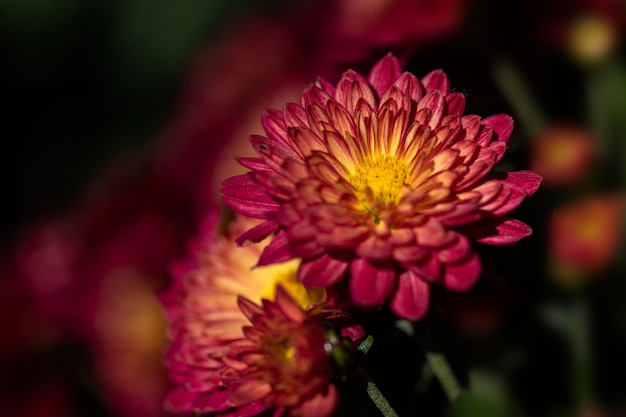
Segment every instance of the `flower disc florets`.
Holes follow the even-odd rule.
[[[419,319],[428,309],[429,283],[437,282],[452,290],[467,290],[481,274],[480,260],[472,249],[468,236],[487,244],[510,244],[531,233],[529,226],[505,216],[538,188],[541,178],[533,172],[488,173],[505,153],[514,122],[508,115],[497,115],[482,119],[474,115],[463,115],[465,100],[464,94],[451,92],[448,77],[440,70],[431,72],[420,80],[408,73],[401,74],[399,63],[389,54],[375,65],[367,79],[352,71],[345,72],[336,87],[320,79],[302,94],[300,104],[288,103],[283,111],[271,110],[264,114],[263,121],[268,137],[252,136],[251,141],[260,158],[241,158],[240,163],[252,171],[246,175],[230,178],[221,186],[224,199],[236,212],[267,221],[242,235],[238,241],[256,241],[278,231],[261,258],[261,265],[299,257],[303,259],[297,278],[307,286],[333,286],[349,271],[351,300],[359,306],[378,306],[391,298],[391,309],[400,316],[409,319]]]

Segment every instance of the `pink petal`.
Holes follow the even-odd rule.
[[[327,92],[317,86],[313,86],[308,88],[302,93],[301,98],[301,103],[308,111],[310,106],[324,107],[328,101],[332,98]],[[309,122],[310,125],[310,119]]]
[[[334,85],[323,78],[319,77],[318,77],[315,83],[318,87],[322,88],[325,91],[331,96],[334,97],[336,93],[336,89]]]
[[[535,193],[541,184],[542,180],[542,177],[533,171],[527,170],[522,171],[499,173],[494,173],[491,175],[495,178],[500,179],[504,182],[513,184],[523,189],[526,194],[530,196]]]
[[[432,71],[423,77],[422,76],[421,82],[424,86],[427,93],[428,93],[434,90],[438,90],[444,95],[450,94],[450,84],[449,80],[447,76],[442,69]]]
[[[306,287],[329,287],[335,285],[344,275],[348,267],[348,262],[331,258],[327,253],[315,259],[303,261],[298,270],[298,281],[303,283]]]
[[[463,227],[463,231],[479,242],[492,245],[503,245],[517,242],[519,240],[532,234],[532,229],[523,222],[503,216],[498,218],[488,219]]]
[[[234,390],[228,400],[228,404],[235,407],[245,405],[263,398],[272,392],[272,388],[268,383],[258,380],[251,379],[245,381]]]
[[[440,276],[442,271],[442,264],[433,253],[425,261],[415,264],[408,266],[413,273],[417,275],[420,279],[433,282],[437,280]]]
[[[466,104],[465,96],[461,93],[451,93],[445,97],[445,102],[446,100],[449,115],[455,115],[460,117],[463,113],[465,108],[465,102]]]
[[[403,247],[398,247],[393,250],[393,258],[402,265],[413,264],[424,261],[431,254],[428,250],[416,245],[411,245]]]
[[[261,401],[256,401],[242,407],[234,409],[233,411],[222,413],[219,414],[219,417],[248,417],[255,416],[259,414],[268,409],[268,407]]]
[[[420,319],[428,312],[430,294],[429,289],[429,284],[425,282],[418,277],[411,271],[407,271],[400,275],[397,288],[390,305],[392,311],[398,316],[405,319],[415,321]]]
[[[347,70],[343,75],[338,84],[335,96],[337,101],[346,108],[349,112],[353,114],[359,99],[363,99],[369,104],[371,108],[374,108],[376,104],[376,100],[369,84],[363,76],[353,71]]]
[[[276,141],[287,145],[286,134],[286,128],[284,120],[281,112],[277,110],[266,110],[263,112],[261,120],[264,128],[270,138]]]
[[[458,263],[465,259],[472,253],[471,244],[468,238],[463,235],[458,233],[454,233],[456,237],[456,242],[441,250],[437,252],[437,256],[438,260],[445,264],[449,264]]]
[[[199,395],[194,404],[194,411],[201,413],[209,413],[223,411],[229,409],[231,406],[227,403],[228,397],[232,394],[230,390],[224,389],[216,390],[212,392]]]
[[[404,72],[406,73],[401,74],[394,84],[394,86],[398,87],[402,92],[408,96],[417,103],[423,96],[423,86],[415,76],[408,72]],[[380,102],[383,103],[387,100],[383,97]]]
[[[257,243],[264,239],[276,230],[277,230],[278,226],[276,222],[268,220],[248,230],[238,237],[236,240],[237,245],[241,246],[248,242],[252,242]]]
[[[480,258],[474,252],[466,261],[459,264],[450,265],[446,265],[444,269],[444,274],[443,283],[446,288],[456,291],[466,291],[475,284],[481,273],[482,269]]]
[[[385,261],[391,258],[392,254],[392,247],[389,242],[375,235],[371,235],[359,244],[356,249],[356,254],[361,257],[376,261]]]
[[[328,249],[341,250],[355,248],[369,233],[368,227],[363,226],[356,227],[352,226],[335,226],[330,232],[318,235],[317,242],[324,247]]]
[[[439,90],[433,90],[420,100],[417,107],[417,111],[418,111],[424,108],[431,110],[431,116],[428,125],[430,128],[434,130],[439,127],[442,118],[444,114],[445,108],[445,101],[442,94]]]
[[[236,158],[237,162],[244,167],[254,171],[270,171],[271,169],[262,159],[249,157],[245,158],[244,157]]]
[[[270,264],[285,262],[294,258],[294,255],[289,250],[289,242],[285,233],[286,232],[279,232],[272,240],[269,245],[265,247],[256,266],[262,266]]]
[[[309,128],[307,113],[303,106],[295,103],[287,103],[283,111],[283,116],[287,130],[291,127],[298,127]]]
[[[292,321],[300,323],[304,321],[308,317],[306,313],[296,303],[286,290],[282,286],[278,286],[276,289],[275,305],[279,307],[283,314],[289,318]]]
[[[378,94],[378,97],[382,97],[385,92],[398,78],[401,74],[401,66],[398,60],[393,55],[389,53],[375,64],[368,76],[368,80],[372,85]]]
[[[238,296],[237,301],[239,308],[244,315],[251,321],[255,315],[263,314],[263,310],[256,304],[246,298],[242,296]]]
[[[326,153],[327,149],[322,139],[310,130],[305,128],[296,127],[288,129],[288,136],[292,139],[294,144],[304,157],[312,155],[314,151],[322,151]]]
[[[507,143],[513,130],[514,121],[510,116],[503,114],[496,114],[488,117],[482,120],[482,124],[487,126],[491,126],[496,137],[495,140]]]
[[[382,305],[388,297],[393,289],[396,279],[396,271],[392,269],[383,269],[375,266],[363,259],[356,259],[350,263],[350,292],[352,301],[357,305],[364,307],[369,307]]]
[[[274,211],[280,206],[274,201],[255,184],[251,180],[248,175],[241,175],[229,178],[221,185],[221,192],[224,202],[236,212],[249,217],[262,219],[266,217],[267,213]]]
[[[330,417],[334,412],[338,403],[338,392],[334,385],[330,385],[326,393],[319,393],[312,398],[304,402],[300,407],[295,410],[293,414],[302,417]]]

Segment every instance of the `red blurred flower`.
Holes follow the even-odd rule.
[[[480,274],[481,264],[465,234],[487,244],[509,244],[531,233],[529,226],[505,216],[538,188],[541,177],[530,171],[488,174],[504,154],[513,123],[510,117],[498,114],[482,120],[474,115],[462,116],[466,99],[461,93],[451,93],[448,77],[441,71],[433,71],[420,80],[408,73],[401,74],[399,63],[389,55],[377,63],[367,79],[351,71],[344,73],[336,88],[322,79],[301,94],[301,104],[288,103],[283,111],[270,110],[264,114],[263,121],[268,137],[252,136],[250,140],[261,158],[240,158],[240,163],[251,170],[249,174],[230,178],[221,186],[224,199],[236,212],[266,221],[242,235],[240,241],[257,241],[279,230],[258,263],[262,265],[298,257],[304,258],[297,278],[307,286],[334,286],[350,268],[350,288],[352,301],[359,306],[379,306],[391,297],[391,309],[401,317],[416,320],[424,315],[428,308],[429,283],[437,282],[452,290],[465,290],[472,286]]]
[[[395,53],[404,57],[419,47],[451,34],[459,30],[466,13],[467,0],[461,0],[340,0],[334,2],[335,12],[331,14],[330,24],[325,31],[327,35],[326,54],[341,62],[355,62],[364,58],[374,50],[386,50],[393,49]]]
[[[567,125],[555,125],[543,131],[536,137],[532,151],[531,169],[541,175],[547,184],[558,185],[570,185],[580,180],[589,170],[594,159],[596,151],[596,145],[594,137],[585,129]]]
[[[588,197],[578,202],[562,207],[555,212],[550,222],[550,248],[553,259],[561,272],[571,275],[600,272],[612,262],[617,254],[621,235],[625,197],[623,193],[609,195],[597,195]]]

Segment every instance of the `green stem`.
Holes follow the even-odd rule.
[[[354,375],[354,377],[361,386],[363,387],[370,398],[374,403],[384,417],[398,417],[398,415],[378,388],[361,367],[359,367]]]
[[[571,313],[571,320],[569,324],[569,340],[572,351],[574,374],[573,382],[574,386],[574,391],[579,401],[583,404],[588,404],[592,402],[591,371],[591,349],[589,341],[590,335],[589,312],[584,299],[578,299],[572,308]]]
[[[520,73],[512,64],[502,61],[494,65],[493,70],[493,74],[496,82],[505,97],[509,102],[523,125],[531,136],[535,136],[544,126],[545,122],[542,116],[538,105],[533,98],[528,87],[525,83]]]
[[[430,352],[426,352],[426,358],[429,366],[441,385],[449,401],[452,402],[461,394],[462,390],[448,363],[443,355],[439,353]]]

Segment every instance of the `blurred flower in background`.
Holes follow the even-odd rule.
[[[594,276],[602,272],[614,262],[619,253],[621,241],[621,233],[624,227],[623,216],[625,205],[625,195],[621,192],[617,193],[587,196],[580,200],[556,209],[550,223],[550,245],[552,258],[557,275],[564,280],[580,278],[586,276]]]
[[[544,181],[547,185],[570,186],[579,182],[584,176],[589,174],[598,153],[597,146],[597,141],[588,130],[572,125],[553,125],[539,133],[532,145],[530,167],[543,177]]]

